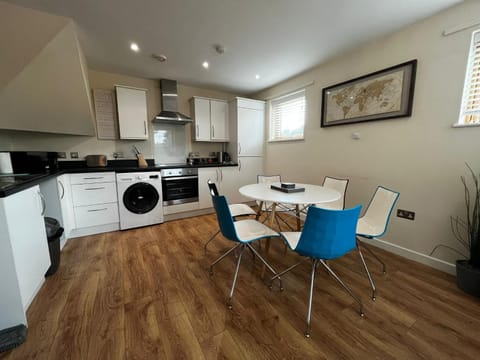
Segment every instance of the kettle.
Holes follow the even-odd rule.
[[[224,152],[222,153],[223,155],[223,161],[221,162],[225,163],[229,163],[231,162],[231,158],[228,152]]]
[[[229,154],[226,152],[218,152],[217,151],[216,156],[218,163],[222,164],[231,162],[231,158]]]

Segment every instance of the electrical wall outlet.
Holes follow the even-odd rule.
[[[57,152],[57,158],[64,159],[66,158],[66,152]]]
[[[415,212],[406,210],[398,209],[397,210],[397,217],[408,219],[413,221],[415,218]]]
[[[70,152],[70,157],[73,159],[77,159],[79,157],[78,152]]]

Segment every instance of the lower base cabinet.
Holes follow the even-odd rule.
[[[33,187],[0,199],[0,249],[0,287],[2,291],[0,298],[0,330],[20,324],[27,324],[25,312],[38,291],[45,280],[44,276],[50,264],[48,245],[43,215],[46,203],[42,200],[39,185]]]
[[[211,180],[216,183],[218,190],[221,195],[225,195],[230,204],[242,202],[248,202],[253,200],[242,196],[239,192],[239,187],[257,182],[257,175],[263,174],[263,157],[243,157],[238,160],[239,164],[237,167],[232,166],[209,168],[199,168],[199,209],[212,208],[212,203],[210,193],[208,188],[207,181]]]

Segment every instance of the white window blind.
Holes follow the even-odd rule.
[[[270,100],[270,131],[269,140],[272,141],[299,140],[304,138],[305,108],[306,104],[305,97],[305,89],[304,89]]]
[[[467,125],[480,124],[480,31],[473,32],[472,43],[470,51],[464,90],[463,96],[462,107],[460,117],[458,124],[461,125]]]

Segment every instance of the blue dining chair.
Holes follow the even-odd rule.
[[[247,248],[260,259],[263,263],[274,275],[279,275],[274,269],[258,252],[251,244],[252,242],[271,237],[281,237],[278,233],[256,220],[250,219],[235,221],[232,216],[226,197],[219,195],[214,195],[213,190],[211,195],[221,233],[226,238],[238,244],[227,251],[217,259],[210,265],[210,275],[213,275],[213,267],[231,253],[237,250],[237,258],[234,276],[227,304],[228,308],[233,309],[232,301],[235,287],[244,250]],[[279,279],[280,288],[283,289],[280,275],[275,277]]]
[[[257,215],[257,212],[252,209],[251,207],[246,204],[240,203],[233,204],[228,204],[232,215],[235,221],[239,217],[241,217],[253,215]],[[215,183],[209,179],[207,182],[211,195],[216,195],[218,197],[219,193]],[[218,229],[209,239],[204,246],[204,250],[206,253],[208,244],[221,232]]]
[[[324,209],[313,206],[308,207],[307,217],[302,232],[282,232],[281,235],[286,242],[290,249],[307,258],[311,259],[312,264],[310,288],[309,300],[305,336],[310,338],[310,326],[313,296],[315,273],[319,264],[323,265],[332,276],[347,292],[358,304],[360,308],[359,314],[364,317],[362,302],[328,265],[327,261],[339,258],[356,249],[362,257],[361,252],[356,243],[356,231],[357,223],[360,213],[361,207],[360,205],[354,208],[343,210],[338,210]],[[281,276],[295,268],[303,262],[301,261],[294,265],[275,275],[271,279],[271,281]]]

